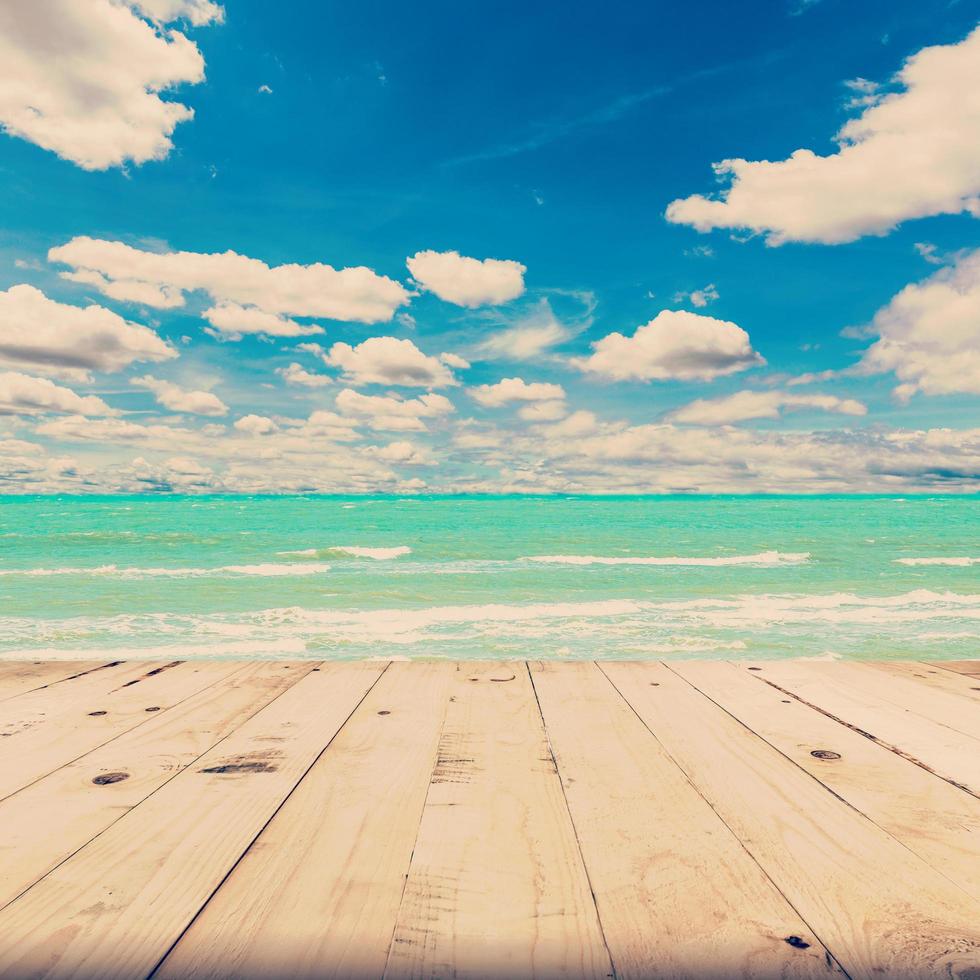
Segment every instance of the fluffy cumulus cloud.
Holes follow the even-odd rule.
[[[404,399],[393,395],[379,396],[367,396],[350,389],[345,389],[338,394],[335,404],[338,410],[344,416],[362,421],[373,429],[383,431],[425,431],[427,427],[422,420],[446,416],[454,411],[453,403],[443,396],[435,393],[428,393],[414,399]]]
[[[137,361],[162,361],[176,357],[178,353],[148,327],[127,321],[112,311],[97,305],[79,307],[54,301],[32,286],[21,284],[0,292],[0,364],[29,368],[37,373],[85,380],[91,371],[111,372],[118,371]]]
[[[192,118],[193,110],[178,101],[161,95],[181,83],[197,84],[204,79],[204,61],[197,46],[181,31],[165,25],[181,17],[197,27],[221,19],[221,7],[206,0],[28,0],[6,0],[0,6],[0,123],[9,134],[28,140],[90,171],[165,158],[173,146],[171,137],[177,124]]]
[[[566,395],[562,385],[550,383],[528,383],[519,377],[506,378],[495,384],[487,384],[469,389],[468,393],[473,400],[487,407],[494,408],[513,403],[522,403],[518,415],[525,420],[539,422],[554,421],[561,418],[567,414]]]
[[[296,316],[370,323],[389,321],[398,307],[408,302],[409,294],[402,285],[365,267],[336,268],[322,263],[269,266],[263,261],[236,253],[154,252],[120,243],[81,236],[48,251],[49,260],[72,267],[64,277],[92,285],[115,298],[162,308],[184,305],[186,292],[202,291],[216,303],[205,315],[213,328],[234,337],[248,332],[287,336],[323,332],[314,325],[302,326],[286,318]]]
[[[583,411],[554,424],[533,425],[526,434],[486,432],[487,440],[478,443],[479,432],[466,431],[467,445],[478,446],[484,459],[496,467],[496,478],[460,480],[455,489],[513,492],[828,492],[932,489],[971,490],[980,474],[980,429],[964,430],[940,429],[918,430],[846,429],[815,432],[760,431],[749,428],[686,427],[669,424],[631,425],[623,421],[604,422]]]
[[[342,369],[346,381],[351,385],[382,384],[412,387],[438,388],[454,385],[458,382],[443,359],[426,355],[410,340],[384,336],[371,338],[354,347],[341,341],[334,344],[323,358],[327,365]]]
[[[118,414],[101,399],[95,396],[81,396],[69,388],[57,385],[48,379],[34,377],[17,372],[0,372],[0,415],[13,415],[75,414],[89,416],[106,416]]]
[[[404,465],[427,465],[433,462],[431,454],[424,448],[408,441],[400,440],[383,446],[375,446],[365,447],[365,454],[389,463]]]
[[[980,249],[963,255],[954,265],[940,270],[924,281],[907,286],[875,315],[870,328],[880,337],[864,354],[858,369],[867,373],[893,372],[901,383],[894,392],[901,399],[906,399],[917,392],[934,395],[960,392],[980,394]]]
[[[766,363],[752,347],[749,336],[744,330],[732,322],[686,311],[663,310],[650,322],[638,328],[632,336],[612,333],[593,344],[593,352],[589,357],[573,359],[573,365],[584,371],[613,380],[710,380]]]
[[[867,407],[859,401],[827,395],[801,395],[779,391],[757,391],[745,390],[727,397],[695,400],[672,413],[670,417],[675,422],[700,425],[724,425],[752,419],[777,419],[784,411],[814,410],[856,416],[867,414]]]
[[[333,379],[326,375],[307,371],[299,363],[293,362],[286,367],[277,369],[276,373],[283,378],[287,385],[302,386],[312,388],[323,387],[333,384]]]
[[[238,431],[245,434],[255,436],[264,436],[279,431],[279,427],[274,420],[267,417],[254,414],[248,414],[235,421],[234,428]]]
[[[267,312],[256,307],[245,307],[235,303],[221,303],[202,312],[202,316],[210,325],[209,333],[221,339],[238,340],[244,335],[251,334],[269,337],[291,337],[323,334],[323,328],[316,324],[303,324],[280,314]]]
[[[221,22],[224,18],[224,9],[212,0],[132,0],[130,5],[156,24],[167,24],[180,19],[185,19],[194,26],[203,26],[212,22]]]
[[[430,250],[418,252],[407,260],[407,265],[414,279],[420,286],[446,301],[460,306],[472,308],[480,306],[501,304],[519,296],[524,292],[524,274],[527,268],[517,261],[489,259],[480,260],[460,255],[456,250],[441,253]]]
[[[980,217],[980,31],[979,27],[959,43],[925,48],[909,59],[894,80],[900,89],[884,95],[866,87],[859,102],[867,107],[837,133],[838,152],[825,156],[800,148],[783,161],[724,160],[713,167],[718,175],[730,179],[730,187],[713,200],[699,194],[670,203],[666,218],[705,231],[715,228],[740,228],[765,233],[771,245],[789,241],[841,243],[869,234],[884,234],[900,222],[914,218],[967,211]]]
[[[565,391],[561,385],[550,383],[527,383],[521,377],[504,378],[499,383],[477,386],[469,389],[467,394],[480,404],[489,407],[498,407],[514,402],[536,402],[565,400]]]
[[[172,411],[207,416],[222,416],[228,413],[228,406],[212,393],[204,390],[187,390],[172,382],[146,375],[129,379],[131,385],[150,391],[160,405]]]

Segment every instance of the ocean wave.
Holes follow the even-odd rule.
[[[291,551],[276,552],[281,556],[317,557],[331,554],[343,554],[351,557],[366,558],[377,560],[387,560],[410,554],[411,548],[404,546],[400,546],[384,548],[371,548],[355,546],[331,546],[320,550],[314,548]]]
[[[910,558],[904,558],[894,559],[894,563],[909,566],[948,566],[965,567],[980,563],[980,557],[912,557]]]
[[[637,557],[621,556],[611,557],[584,555],[552,555],[530,556],[520,560],[541,563],[583,566],[590,565],[643,565],[666,566],[703,566],[707,567],[740,565],[759,566],[771,566],[803,563],[809,561],[811,553],[784,553],[777,551],[766,551],[755,554],[747,555],[700,557]]]
[[[311,657],[382,656],[402,651],[425,656],[530,658],[568,656],[596,659],[640,657],[749,656],[799,657],[831,651],[844,656],[880,651],[879,656],[910,656],[944,636],[946,645],[974,643],[980,623],[980,595],[919,589],[899,594],[872,596],[844,592],[821,594],[745,594],[687,599],[620,598],[585,601],[437,605],[415,608],[312,609],[295,605],[238,612],[137,613],[61,618],[0,617],[0,639],[5,656],[15,647],[24,655],[47,656],[49,650],[97,651],[119,657],[118,649],[141,649],[144,656],[302,655]]]
[[[211,568],[187,567],[120,567],[112,564],[94,567],[68,567],[0,570],[0,575],[7,576],[45,577],[70,575],[93,576],[107,576],[125,578],[170,577],[175,578],[232,575],[268,577],[303,576],[329,571],[331,565],[321,563],[261,563],[245,565],[230,565]]]

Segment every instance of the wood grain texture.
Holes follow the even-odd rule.
[[[232,734],[0,912],[0,975],[19,978],[101,977],[107,980],[147,976],[156,966],[360,702],[387,664],[335,664],[319,672],[313,670]]]
[[[465,664],[457,677],[446,715],[385,975],[389,978],[579,977],[600,978],[611,976],[611,967],[578,845],[526,666],[522,664]]]
[[[0,661],[0,702],[30,691],[69,679],[76,679],[86,673],[105,667],[108,661]]]
[[[944,669],[963,674],[975,676],[980,676],[980,660],[963,660],[959,661],[937,661],[936,663]]]
[[[980,801],[954,786],[803,703],[784,694],[733,664],[704,662],[676,662],[667,666],[837,795],[855,807],[932,866],[980,900]]]
[[[950,694],[968,698],[973,705],[980,708],[980,679],[944,669],[939,665],[928,662],[904,662],[888,661],[871,663],[867,666],[886,673],[903,677],[908,680],[914,680]]]
[[[603,664],[604,671],[690,779],[854,980],[881,978],[954,977],[973,980],[980,970],[980,904],[873,822],[847,804],[663,664]]]
[[[124,665],[105,674],[101,671],[86,675],[78,680],[31,692],[0,705],[0,732],[9,736],[0,740],[0,800],[123,733],[149,721],[156,712],[146,712],[147,707],[165,711],[237,669],[238,665],[232,662],[205,662]]]
[[[427,786],[436,762],[438,739],[457,667],[444,663],[392,663],[325,752],[163,962],[154,980],[202,980],[206,978],[341,978],[382,976],[416,837]]]
[[[858,681],[851,675],[846,678],[815,664],[797,661],[773,662],[744,666],[758,677],[855,728],[980,798],[980,741],[876,695],[875,684]]]
[[[923,673],[921,677],[912,676],[902,669],[884,669],[869,664],[848,662],[826,662],[811,665],[816,674],[832,678],[836,684],[847,685],[853,692],[881,700],[913,715],[920,716],[976,741],[976,752],[980,755],[980,703],[963,692],[954,692],[943,688],[938,684],[928,684],[929,676]]]
[[[150,712],[147,722],[40,779],[0,803],[0,909],[137,805],[317,665],[311,661],[301,664],[257,662],[236,665],[233,671],[166,712]]]
[[[579,839],[617,978],[783,977],[828,977],[838,973],[815,936],[602,673],[592,663],[532,664],[532,676]]]

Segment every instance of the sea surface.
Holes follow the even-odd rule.
[[[709,496],[581,497],[86,496],[0,498],[0,656],[208,657],[695,658],[968,658],[980,656],[980,496]]]

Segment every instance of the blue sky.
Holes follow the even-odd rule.
[[[771,3],[529,4],[252,3],[241,0],[58,0],[38,8],[18,0],[0,15],[2,96],[0,268],[0,352],[0,484],[7,490],[287,490],[770,491],[975,489],[980,466],[980,252],[980,38],[976,3],[775,0]],[[320,265],[371,270],[364,282],[287,269]],[[219,266],[206,257],[230,251],[265,265]],[[716,175],[713,164],[735,158],[745,165]]]

